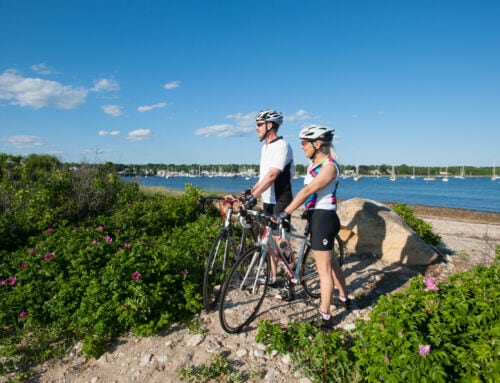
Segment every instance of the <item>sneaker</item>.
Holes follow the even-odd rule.
[[[332,304],[336,306],[344,307],[346,310],[350,310],[351,308],[351,304],[352,302],[350,298],[348,297],[344,300],[337,296],[335,296],[334,298],[333,296]]]
[[[321,313],[318,313],[316,317],[312,320],[313,325],[314,325],[320,329],[333,329],[338,323],[338,322],[334,317],[332,314],[328,320],[324,319]]]
[[[267,285],[272,288],[276,288],[280,285],[279,284],[278,280],[275,280],[272,284],[270,280],[269,281],[267,284]],[[260,277],[257,279],[257,283],[260,285],[265,285],[266,283],[266,278],[262,277]]]
[[[287,301],[291,301],[293,300],[295,296],[293,292],[293,290],[285,289],[287,290],[281,290],[277,295],[276,293],[275,298],[280,300]]]

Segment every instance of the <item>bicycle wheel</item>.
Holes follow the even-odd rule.
[[[334,257],[337,261],[340,267],[342,268],[344,264],[344,245],[342,240],[338,234],[337,234],[335,238],[334,245]]]
[[[203,306],[206,311],[211,310],[216,304],[219,298],[224,280],[230,268],[232,260],[236,254],[230,242],[231,240],[228,231],[224,230],[217,237],[213,245],[206,264],[204,276],[203,291]]]
[[[300,272],[300,276],[302,285],[306,293],[312,298],[320,298],[320,285],[319,276],[317,271],[314,257],[311,249],[309,245],[306,245],[303,256],[303,259]]]
[[[301,277],[302,285],[306,293],[312,298],[320,298],[320,283],[313,255],[309,245],[306,245],[304,252],[303,260],[301,268]],[[333,254],[333,258],[342,268],[344,261],[344,250],[343,243],[340,237],[337,235],[334,241]]]
[[[225,282],[222,290],[219,311],[219,317],[222,328],[229,333],[234,333],[239,332],[254,319],[262,303],[266,293],[269,279],[269,261],[267,256],[263,257],[263,250],[261,246],[256,246],[246,251],[237,261],[233,266]]]

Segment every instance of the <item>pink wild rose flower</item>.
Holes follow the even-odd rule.
[[[435,284],[436,279],[433,277],[428,277],[424,279],[424,283],[426,286],[425,291],[434,290],[439,290],[439,289]]]
[[[427,356],[430,352],[431,345],[425,345],[419,344],[419,355],[422,356]]]
[[[132,274],[132,278],[134,281],[138,281],[141,277],[141,273],[137,272],[135,272]]]

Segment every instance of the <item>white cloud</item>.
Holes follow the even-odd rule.
[[[121,132],[117,130],[113,131],[110,131],[100,130],[98,133],[99,136],[118,136],[120,133]]]
[[[167,106],[167,103],[163,102],[162,102],[147,106],[139,106],[138,109],[139,112],[145,112],[150,111],[154,109],[161,108],[163,108]]]
[[[113,105],[112,104],[108,105],[105,105],[100,108],[105,112],[105,113],[114,117],[117,117],[122,115],[123,114],[122,107],[117,105]]]
[[[44,75],[57,74],[57,72],[52,69],[48,67],[47,67],[45,63],[38,63],[40,64],[35,64],[30,67],[33,72]]]
[[[92,89],[91,90],[95,92],[110,92],[119,91],[120,87],[117,81],[113,79],[110,79],[102,78],[95,81],[94,80],[94,85]]]
[[[152,133],[150,129],[138,129],[128,133],[127,139],[133,141],[138,141],[147,140],[152,138]]]
[[[256,113],[251,112],[253,113],[244,114],[240,113],[227,115],[226,118],[231,119],[235,119],[237,122],[239,126],[249,127],[253,127],[255,125],[255,121]]]
[[[16,70],[6,70],[0,76],[0,99],[9,100],[12,105],[17,105],[23,107],[32,107],[36,109],[44,107],[53,107],[61,109],[73,109],[85,102],[88,92],[86,89],[63,85],[59,82],[46,80],[38,78],[21,77]]]
[[[239,126],[235,126],[228,124],[220,124],[218,125],[214,125],[202,128],[195,131],[195,135],[198,135],[206,137],[226,138],[230,137],[239,136],[243,136],[247,135],[253,131],[253,128],[249,127]]]
[[[180,85],[180,81],[171,81],[173,82],[169,82],[163,85],[164,89],[171,90],[179,87]]]
[[[226,115],[226,119],[231,119],[236,120],[236,124],[218,124],[205,127],[199,129],[195,131],[195,135],[207,137],[226,138],[231,137],[242,136],[246,136],[254,132],[255,119],[256,113],[252,113],[246,114],[239,113]]]
[[[39,146],[45,145],[45,141],[41,138],[37,136],[22,135],[18,135],[16,136],[12,136],[8,138],[7,139],[8,144],[9,144],[17,148],[33,148]]]
[[[286,115],[285,118],[288,121],[293,122],[291,121],[304,120],[309,120],[313,118],[313,117],[309,115],[309,114],[306,110],[302,109],[301,109],[296,112],[290,115]]]

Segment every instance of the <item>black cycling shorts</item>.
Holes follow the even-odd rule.
[[[310,211],[309,225],[311,248],[312,250],[323,251],[328,251],[333,249],[335,236],[337,235],[340,229],[340,222],[335,210],[314,210],[316,209]]]

